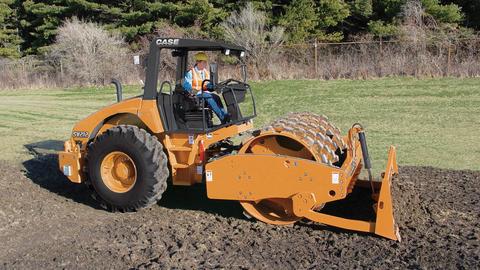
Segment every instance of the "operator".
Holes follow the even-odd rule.
[[[207,65],[208,57],[204,52],[199,52],[194,55],[195,65],[186,73],[183,84],[184,89],[191,95],[195,94],[202,97],[206,101],[208,105],[215,113],[221,121],[223,123],[229,122],[230,118],[229,114],[224,110],[220,97],[215,94],[205,91],[201,91],[203,81],[209,78],[209,73],[207,69]],[[210,82],[205,85],[203,90],[212,90],[214,86]]]

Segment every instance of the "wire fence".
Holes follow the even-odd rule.
[[[248,60],[249,77],[254,80],[287,79],[364,79],[394,76],[433,77],[480,77],[480,39],[462,39],[447,42],[443,41],[417,42],[393,41],[367,41],[328,43],[315,42],[300,44],[283,45],[275,48],[270,48],[268,55]],[[79,82],[63,74],[62,66],[43,58],[30,56],[17,60],[0,59],[0,89],[9,88],[33,88],[92,84],[88,82]],[[144,80],[144,73],[141,67],[127,63],[130,67],[131,71],[124,73],[121,81],[129,83],[136,83],[140,80]],[[221,77],[238,77],[240,69],[235,64],[224,62],[217,58],[219,62]],[[175,64],[174,59],[164,58],[169,60],[162,65],[162,80],[171,79],[169,74],[174,74]],[[110,78],[104,78],[103,83],[109,83]]]
[[[343,78],[356,79],[375,78],[389,76],[440,77],[446,76],[463,77],[475,77],[480,76],[480,39],[465,39],[448,42],[432,41],[427,43],[398,41],[373,41],[357,42],[323,43],[316,42],[305,44],[284,45],[279,48],[277,56],[265,62],[267,64],[259,67],[274,71],[269,73],[270,78],[277,79],[278,74],[290,78],[335,79]]]

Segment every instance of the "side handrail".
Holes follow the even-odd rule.
[[[257,116],[255,98],[254,100],[254,96],[249,84],[233,79],[227,79],[229,80],[225,81],[225,88],[227,88],[227,90],[232,92],[234,99],[235,105],[237,112],[238,115],[240,115],[240,109],[238,101],[236,96],[235,91],[232,87],[228,87],[228,85],[230,82],[234,82],[236,83],[245,85],[246,90],[249,92],[252,100],[253,110],[253,117]]]
[[[173,124],[173,120],[174,116],[173,111],[173,97],[172,84],[168,81],[163,81],[160,87],[160,94],[164,93],[163,92],[163,88],[165,84],[168,84],[169,88],[169,93],[170,109],[169,113],[170,117],[168,117],[168,123],[169,129],[172,128]]]
[[[251,89],[249,84],[245,83],[246,87],[250,93],[250,94],[252,100],[252,102],[254,113],[253,117],[256,117],[257,115],[256,109],[256,105],[253,93]]]

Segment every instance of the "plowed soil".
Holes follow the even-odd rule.
[[[272,226],[246,219],[238,203],[208,200],[202,185],[190,188],[169,188],[160,203],[151,208],[134,213],[110,213],[98,208],[85,187],[71,183],[57,171],[55,155],[48,155],[30,160],[19,166],[0,161],[0,268],[10,269],[79,268],[108,268],[112,269],[145,268],[172,268],[185,269],[212,268],[243,269],[374,268],[478,269],[480,264],[480,187],[480,172],[443,170],[427,167],[400,167],[400,175],[393,184],[397,222],[403,239],[400,243],[367,234],[354,233],[307,222],[301,222],[289,227]],[[324,211],[350,212],[354,209],[353,215],[360,215],[371,208],[359,209],[355,201],[369,196],[368,191],[358,190],[343,205],[328,205]]]

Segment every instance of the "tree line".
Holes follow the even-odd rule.
[[[267,13],[267,26],[272,27],[279,26],[284,28],[286,33],[285,42],[291,44],[311,41],[315,39],[319,41],[339,41],[350,40],[358,35],[369,34],[377,37],[388,38],[396,35],[398,26],[402,17],[402,8],[408,0],[268,0],[264,1],[228,0],[123,0],[118,1],[108,0],[0,0],[0,57],[17,58],[30,54],[42,54],[54,43],[58,29],[66,19],[75,17],[85,21],[89,21],[101,24],[109,31],[121,34],[133,47],[145,36],[166,25],[173,26],[195,32],[195,36],[214,39],[223,39],[225,34],[221,25],[232,13],[238,11],[249,2],[257,9]],[[480,0],[415,0],[421,2],[425,12],[424,16],[429,17],[442,26],[437,29],[456,29],[467,33],[480,29]]]

